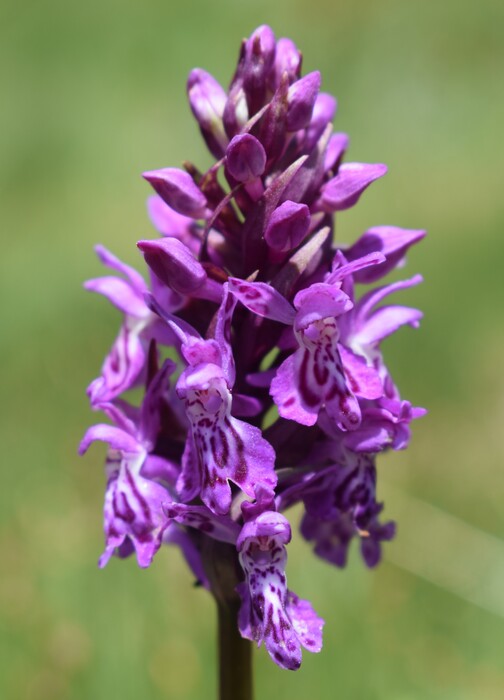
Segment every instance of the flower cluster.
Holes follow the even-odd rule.
[[[123,314],[123,323],[99,375],[87,389],[92,408],[104,412],[111,422],[90,427],[80,446],[82,454],[95,439],[108,443],[104,516],[106,545],[99,564],[104,567],[113,553],[123,557],[135,552],[139,566],[148,567],[162,543],[178,544],[201,585],[210,586],[202,555],[204,539],[213,538],[232,545],[241,566],[239,630],[243,637],[265,644],[272,659],[282,668],[297,669],[301,662],[301,645],[313,652],[321,649],[323,622],[310,605],[287,588],[285,569],[291,528],[282,511],[299,502],[305,506],[300,530],[319,556],[342,568],[352,539],[358,540],[365,564],[373,568],[380,560],[382,542],[394,538],[395,523],[381,520],[382,505],[376,500],[376,456],[386,450],[407,447],[411,420],[424,412],[402,399],[381,354],[381,341],[404,325],[417,326],[422,314],[416,309],[385,302],[389,295],[420,283],[420,276],[382,286],[377,283],[403,260],[409,247],[425,236],[423,231],[381,226],[369,229],[350,247],[334,243],[334,213],[354,206],[366,188],[387,171],[385,165],[344,162],[349,137],[332,131],[337,100],[320,90],[320,73],[301,76],[301,54],[290,39],[276,40],[271,28],[262,25],[242,44],[237,67],[228,91],[203,69],[193,69],[188,80],[189,103],[215,164],[204,173],[187,163],[184,170],[164,167],[143,174],[156,193],[148,201],[149,216],[161,237],[137,242],[147,265],[151,282],[99,246],[98,257],[114,274],[86,282],[86,288],[106,296]],[[133,406],[122,396],[130,389],[145,386],[142,405]],[[372,285],[363,294],[355,292],[359,285]]]

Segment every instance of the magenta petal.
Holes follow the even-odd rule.
[[[203,481],[201,495],[202,499],[215,513],[224,514],[228,512],[230,503],[230,490],[228,485],[225,489],[220,483],[221,475],[231,480],[241,488],[249,497],[253,497],[256,485],[260,484],[273,489],[278,481],[274,470],[275,454],[274,450],[263,437],[260,429],[230,416],[227,433],[220,432],[219,436],[212,451],[213,460],[207,458],[205,465],[207,476]],[[226,453],[228,462],[221,461]]]
[[[196,256],[199,252],[200,246],[200,242],[192,232],[192,227],[196,225],[193,219],[178,213],[169,206],[157,195],[151,195],[147,201],[147,208],[149,217],[152,223],[159,233],[166,236],[177,238],[187,245]]]
[[[144,255],[146,262],[160,280],[180,294],[191,294],[200,288],[205,282],[207,275],[200,263],[196,260],[192,252],[178,239],[170,237],[160,239],[139,241],[137,245]]]
[[[142,402],[139,422],[143,443],[150,452],[154,449],[156,439],[161,428],[163,412],[166,406],[168,406],[170,397],[169,393],[170,381],[170,377],[176,369],[175,363],[171,359],[166,359],[161,368],[150,381]]]
[[[348,147],[349,143],[349,136],[345,133],[334,133],[330,139],[327,148],[324,161],[324,168],[327,172],[335,169]]]
[[[186,439],[184,450],[181,461],[181,471],[176,484],[176,489],[181,501],[188,502],[195,498],[199,494],[201,489],[202,469],[198,452],[192,432],[190,430]]]
[[[178,463],[155,454],[149,454],[146,457],[141,470],[141,476],[151,480],[162,481],[171,487],[175,486],[178,477],[180,473],[180,467]]]
[[[345,375],[353,393],[360,397],[368,399],[375,399],[380,398],[383,394],[383,385],[377,370],[373,367],[368,365],[363,357],[356,354],[348,348],[343,345],[339,344],[338,347],[344,367]]]
[[[129,283],[119,277],[103,277],[89,280],[84,283],[84,287],[86,290],[98,293],[108,298],[110,302],[125,314],[139,318],[143,318],[149,314],[143,298]]]
[[[324,620],[318,616],[309,601],[300,599],[292,592],[288,590],[286,610],[292,623],[295,632],[302,645],[308,650],[312,652],[320,652],[322,645],[322,631],[324,624]]]
[[[143,568],[148,567],[161,544],[164,530],[168,524],[162,510],[162,503],[168,498],[168,492],[160,485],[142,477],[136,471],[136,467],[131,468],[127,463],[123,463],[120,468],[112,471],[107,487],[104,511],[104,525],[106,540],[106,548],[99,562],[100,567],[105,566],[114,550],[125,542],[127,538],[131,540],[135,550],[139,566]]]
[[[272,511],[267,511],[259,514],[255,517],[244,524],[236,543],[237,548],[240,549],[245,545],[247,539],[254,538],[275,538],[275,541],[284,545],[289,543],[291,539],[291,529],[288,520],[280,513]]]
[[[316,424],[318,413],[322,403],[322,397],[319,395],[314,397],[309,409],[305,407],[302,401],[300,393],[297,387],[297,380],[294,355],[291,355],[280,365],[274,378],[271,382],[270,394],[278,408],[280,415],[284,418],[295,421],[300,424],[310,426]]]
[[[392,293],[410,288],[417,285],[423,281],[422,275],[416,275],[407,280],[403,280],[387,285],[373,289],[359,299],[355,306],[354,311],[355,320],[354,321],[356,329],[362,328],[367,323],[373,312],[374,307]]]
[[[340,166],[338,174],[323,186],[322,193],[318,206],[321,210],[329,213],[346,209],[354,205],[358,200],[363,192],[372,182],[381,177],[387,172],[387,167],[382,164],[347,163]]]
[[[233,396],[232,409],[233,415],[241,417],[252,417],[260,414],[264,407],[263,402],[254,397],[250,397],[244,394],[238,394],[234,391]]]
[[[296,316],[295,325],[295,330],[301,330],[306,329],[309,324],[331,317],[336,318],[351,309],[353,305],[346,293],[341,290],[339,286],[325,283],[315,283],[297,293],[294,299],[294,305],[298,311]]]
[[[378,343],[386,337],[390,335],[404,325],[409,325],[415,328],[419,326],[419,323],[423,316],[423,313],[416,309],[402,306],[387,306],[379,309],[373,314],[355,337],[356,341],[360,344],[365,345],[370,345]]]
[[[368,230],[349,248],[345,252],[345,257],[350,261],[376,251],[381,252],[385,257],[385,261],[380,266],[356,273],[354,277],[355,282],[366,284],[372,283],[384,276],[401,262],[410,246],[422,240],[427,233],[422,230],[413,230],[390,226],[378,226]]]
[[[199,530],[214,539],[232,544],[235,544],[241,527],[229,517],[223,516],[218,516],[211,512],[206,506],[188,505],[176,503],[166,503],[164,506],[164,511],[167,518],[173,520],[179,524]]]
[[[289,302],[272,287],[266,283],[258,282],[249,282],[235,278],[230,277],[228,280],[229,290],[244,306],[257,315],[263,317],[272,319],[287,324],[291,324],[295,315],[295,311]]]
[[[95,251],[102,263],[106,266],[126,276],[131,283],[132,286],[140,295],[147,291],[147,287],[143,278],[134,268],[124,263],[120,260],[103,246],[101,245],[95,246]]]
[[[195,219],[204,218],[206,214],[206,198],[187,172],[174,168],[164,168],[162,169],[154,170],[143,173],[143,177],[147,180],[162,199],[171,207],[176,211],[181,214]]]
[[[228,283],[223,284],[223,292],[222,301],[218,310],[216,319],[214,337],[220,353],[220,364],[222,368],[225,379],[230,387],[234,385],[235,379],[235,364],[231,347],[231,325],[234,311],[237,301],[235,297],[230,293]],[[213,361],[210,357],[206,356],[205,361]]]
[[[79,454],[84,454],[87,450],[92,442],[97,441],[102,441],[108,443],[111,448],[123,452],[135,454],[141,452],[142,448],[134,437],[133,437],[119,428],[105,424],[98,424],[89,428],[86,432],[79,446]]]
[[[358,271],[382,264],[385,260],[385,256],[379,252],[374,252],[348,262],[341,251],[337,251],[335,258],[333,262],[332,271],[326,279],[326,284],[330,283],[333,284],[342,280],[351,275],[355,275]]]
[[[131,328],[126,323],[121,326],[120,332],[104,362],[100,376],[89,385],[87,392],[91,403],[94,407],[101,403],[110,401],[125,391],[133,387],[137,381],[144,367],[145,361],[145,351],[142,341],[139,336],[139,329]]]

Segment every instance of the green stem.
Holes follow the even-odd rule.
[[[219,677],[219,700],[253,700],[252,653],[252,647],[251,642],[241,637],[238,631],[237,619],[239,604],[224,604],[217,602],[218,616]]]
[[[219,700],[253,700],[252,645],[250,641],[242,638],[238,630],[238,615],[240,607],[240,599],[235,589],[240,581],[241,571],[236,551],[233,546],[205,537],[202,554],[204,565],[217,606],[218,626]]]

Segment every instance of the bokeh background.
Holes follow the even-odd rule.
[[[278,36],[292,36],[304,53],[304,70],[321,69],[324,89],[339,96],[336,128],[351,134],[350,160],[388,163],[389,175],[368,190],[357,207],[338,216],[338,239],[349,242],[370,226],[385,223],[429,230],[428,239],[410,253],[406,274],[424,273],[425,285],[407,292],[402,300],[426,311],[421,331],[403,330],[385,349],[404,396],[431,413],[415,425],[411,450],[379,460],[380,496],[386,499],[387,514],[399,521],[398,539],[386,548],[385,561],[377,571],[366,571],[355,552],[343,572],[318,561],[298,538],[289,548],[289,583],[294,590],[310,600],[327,621],[323,653],[305,656],[302,669],[294,675],[276,669],[262,649],[256,654],[257,698],[378,700],[501,700],[504,696],[504,477],[502,469],[504,417],[503,235],[504,5],[501,1],[347,0],[222,0],[191,2],[112,0],[31,0],[0,3],[0,133],[1,309],[0,358],[2,394],[0,520],[0,697],[5,700],[197,699],[214,697],[214,608],[207,593],[195,588],[177,550],[162,551],[149,571],[138,570],[133,560],[113,562],[102,572],[95,565],[102,546],[103,447],[96,447],[82,460],[75,449],[85,428],[94,421],[84,395],[118,329],[119,316],[106,301],[82,291],[81,281],[101,273],[91,247],[100,241],[130,263],[140,263],[135,240],[154,235],[144,211],[148,187],[139,176],[144,169],[180,164],[184,158],[205,166],[209,162],[185,99],[185,78],[192,66],[204,66],[226,85],[234,68],[240,40],[262,22],[271,24]]]

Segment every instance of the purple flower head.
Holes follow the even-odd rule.
[[[123,557],[135,551],[139,566],[147,566],[164,543],[180,545],[193,574],[220,602],[241,599],[238,627],[243,637],[264,645],[276,665],[293,670],[301,664],[301,648],[320,651],[323,623],[310,604],[287,589],[285,569],[292,529],[283,511],[296,503],[303,508],[300,535],[312,543],[315,553],[338,567],[345,566],[351,541],[357,538],[365,564],[372,568],[380,562],[382,543],[393,538],[396,525],[382,516],[384,506],[375,496],[382,457],[388,450],[403,450],[410,442],[412,421],[425,413],[402,397],[381,343],[404,326],[419,327],[421,311],[389,300],[395,292],[403,293],[422,281],[418,274],[387,284],[384,276],[405,264],[406,254],[425,235],[423,231],[376,225],[346,246],[335,238],[335,214],[356,205],[366,189],[386,173],[386,165],[348,162],[349,136],[333,129],[337,100],[320,89],[322,77],[317,70],[302,76],[302,54],[289,38],[276,39],[270,27],[261,26],[243,41],[228,91],[201,67],[191,71],[187,84],[189,105],[200,133],[215,161],[205,172],[187,160],[183,168],[161,167],[143,174],[156,193],[148,199],[148,214],[159,236],[137,242],[150,276],[148,284],[139,273],[98,246],[98,256],[115,274],[88,281],[85,288],[106,296],[123,316],[119,333],[98,377],[88,388],[92,409],[104,411],[113,425],[97,424],[88,430],[80,447],[83,453],[94,439],[108,443],[103,566],[113,553]],[[125,392],[145,386],[144,398],[134,407],[124,400]],[[228,566],[226,578],[214,576],[219,566]]]

